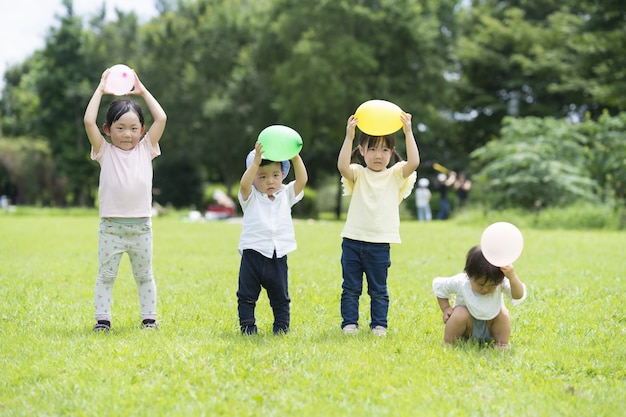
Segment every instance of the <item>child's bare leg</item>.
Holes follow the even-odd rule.
[[[444,337],[444,343],[447,345],[452,345],[459,337],[471,337],[473,326],[473,319],[467,308],[463,306],[456,306],[445,324]]]
[[[508,345],[511,332],[511,328],[510,317],[507,309],[503,307],[499,314],[491,321],[490,326],[490,332],[495,341],[495,348],[504,350],[508,349],[509,345]]]

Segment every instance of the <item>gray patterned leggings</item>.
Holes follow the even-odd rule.
[[[102,218],[99,230],[99,246],[98,253],[99,265],[94,294],[95,320],[111,320],[111,312],[113,285],[117,275],[122,255],[128,253],[134,278],[137,285],[142,319],[156,319],[156,287],[152,269],[152,227],[150,218],[128,219],[120,219]]]

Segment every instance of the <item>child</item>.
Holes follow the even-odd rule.
[[[420,178],[418,181],[418,186],[415,193],[415,200],[417,212],[417,217],[419,221],[432,221],[432,213],[430,205],[430,202],[432,195],[428,187],[429,185],[429,180],[426,178]]]
[[[434,278],[432,286],[443,314],[443,320],[445,324],[444,341],[446,345],[452,345],[459,338],[474,340],[481,342],[495,342],[495,347],[499,349],[508,349],[511,327],[509,313],[504,305],[503,292],[512,301],[512,305],[516,305],[522,302],[526,297],[526,291],[525,286],[517,276],[512,265],[500,267],[493,266],[485,259],[479,246],[475,246],[468,251],[464,272],[449,278]],[[454,307],[451,307],[449,299],[455,294]]]
[[[399,226],[399,203],[411,193],[416,177],[415,171],[419,164],[419,152],[412,131],[410,114],[403,112],[401,116],[406,144],[407,162],[403,161],[395,149],[394,135],[372,136],[361,132],[358,147],[352,150],[357,119],[353,114],[347,121],[346,136],[338,157],[338,169],[341,174],[345,195],[352,195],[345,224],[341,235],[343,239],[341,260],[343,280],[341,299],[342,330],[346,334],[358,333],[359,299],[362,292],[364,272],[367,280],[368,291],[371,301],[371,320],[370,327],[374,335],[385,337],[388,325],[387,317],[389,304],[387,285],[388,269],[390,265],[390,243],[400,243]],[[357,153],[363,157],[366,167],[357,162]],[[392,154],[394,158],[394,165],[388,168]]]
[[[84,117],[84,123],[87,135],[92,147],[91,158],[99,163],[101,168],[98,194],[100,215],[99,240],[99,265],[94,294],[96,323],[94,331],[108,331],[111,326],[112,289],[123,253],[128,253],[138,290],[143,328],[156,328],[156,289],[152,268],[152,229],[151,225],[152,203],[152,159],[160,154],[159,142],[166,124],[166,113],[134,73],[134,89],[128,94],[141,95],[155,120],[145,136],[144,116],[141,107],[133,101],[125,99],[114,100],[109,106],[103,126],[104,133],[110,137],[110,144],[102,135],[96,123],[99,108],[103,94],[111,94],[106,89],[106,81],[110,71],[106,69],[87,107]]]
[[[262,159],[262,145],[257,142],[254,150],[249,153],[246,159],[246,170],[241,178],[238,196],[243,212],[242,230],[238,250],[242,256],[240,266],[237,298],[241,334],[250,335],[258,333],[254,311],[262,287],[266,289],[274,315],[273,334],[288,333],[290,324],[290,299],[288,291],[288,275],[287,254],[297,248],[291,213],[291,207],[302,199],[308,176],[304,163],[298,154],[291,159],[295,173],[295,180],[284,186],[282,182],[289,172],[290,165],[289,161],[277,162]]]

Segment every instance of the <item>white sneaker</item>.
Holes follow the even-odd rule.
[[[386,328],[385,328],[381,326],[375,326],[372,330],[373,335],[377,336],[382,337],[386,336],[387,332]]]
[[[358,333],[358,329],[357,325],[353,324],[348,324],[342,328],[343,333],[346,334],[356,334]]]

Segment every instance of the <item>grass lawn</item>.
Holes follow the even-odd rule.
[[[272,314],[264,293],[256,309],[260,335],[246,338],[238,334],[236,293],[239,256],[236,250],[241,226],[236,222],[188,223],[174,216],[154,218],[154,268],[159,292],[159,331],[140,330],[138,301],[128,259],[124,256],[114,291],[113,328],[108,334],[94,334],[92,296],[97,264],[97,212],[85,215],[0,215],[0,416],[516,416],[613,416],[623,414],[626,393],[625,232],[522,229],[526,248],[514,267],[530,293],[526,301],[511,310],[513,329],[510,351],[501,352],[466,344],[444,349],[442,318],[430,285],[433,278],[461,273],[468,248],[477,243],[486,224],[467,225],[452,221],[425,223],[406,221],[401,225],[402,245],[393,245],[389,284],[391,300],[388,337],[379,339],[364,331],[355,336],[344,336],[340,330],[339,299],[341,288],[339,221],[296,222],[298,250],[289,255],[292,331],[286,336],[272,336]],[[361,301],[361,327],[368,327],[369,298],[366,294]]]

